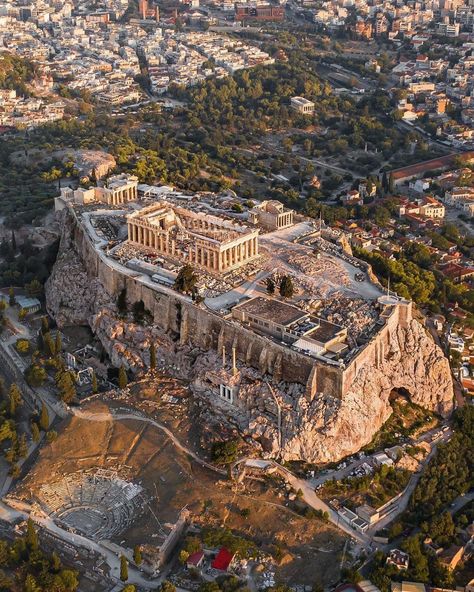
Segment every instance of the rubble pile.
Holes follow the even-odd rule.
[[[340,295],[337,299],[331,298],[324,301],[318,314],[329,321],[348,329],[348,341],[351,347],[353,347],[368,339],[376,327],[379,319],[379,313],[377,309],[377,305],[372,302],[359,298],[350,298],[346,296]]]

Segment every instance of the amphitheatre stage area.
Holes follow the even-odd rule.
[[[40,489],[39,500],[44,510],[56,521],[95,540],[110,539],[127,528],[146,503],[146,499],[141,494],[143,490],[141,486],[124,480],[120,478],[117,471],[99,468],[69,474],[54,482],[42,485]]]

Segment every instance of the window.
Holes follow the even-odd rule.
[[[221,384],[220,387],[220,394],[221,398],[232,404],[233,402],[233,391],[231,387]]]

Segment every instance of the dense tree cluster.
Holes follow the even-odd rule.
[[[75,592],[79,587],[78,574],[73,570],[65,568],[57,554],[48,555],[41,550],[39,538],[33,522],[30,518],[27,523],[27,529],[25,535],[17,539],[11,544],[4,540],[0,540],[0,589],[5,592],[13,592],[20,589],[26,592]]]
[[[34,78],[35,72],[33,64],[27,60],[19,57],[9,52],[0,52],[0,89],[4,89],[15,90],[19,95],[28,96],[30,93],[27,86],[30,81]]]
[[[435,457],[429,464],[412,495],[409,506],[410,518],[418,522],[430,520],[462,493],[466,493],[474,484],[474,407],[467,405],[461,409],[457,410],[454,417],[455,431],[451,440],[447,443],[439,446]]]

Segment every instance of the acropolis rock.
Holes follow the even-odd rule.
[[[258,440],[265,455],[316,462],[335,461],[358,450],[369,442],[391,414],[390,395],[394,389],[400,390],[416,404],[442,415],[449,415],[453,405],[453,385],[448,361],[421,323],[411,315],[411,304],[393,311],[380,330],[347,367],[332,367],[230,323],[221,317],[180,298],[146,286],[110,267],[99,257],[80,226],[68,211],[63,211],[63,233],[58,258],[46,288],[48,310],[60,326],[88,324],[100,340],[115,365],[124,364],[136,371],[147,364],[150,343],[154,341],[158,347],[157,357],[172,365],[174,373],[189,380],[195,395],[210,400],[218,413],[223,414],[245,435]],[[117,294],[125,285],[130,303],[141,298],[155,319],[151,326],[140,326],[119,318],[115,304]],[[237,361],[236,394],[232,405],[222,402],[218,395],[218,387],[230,371],[230,353],[234,347]],[[223,345],[228,353],[228,368],[222,369],[221,352]],[[279,433],[275,399],[280,403],[281,433]]]

